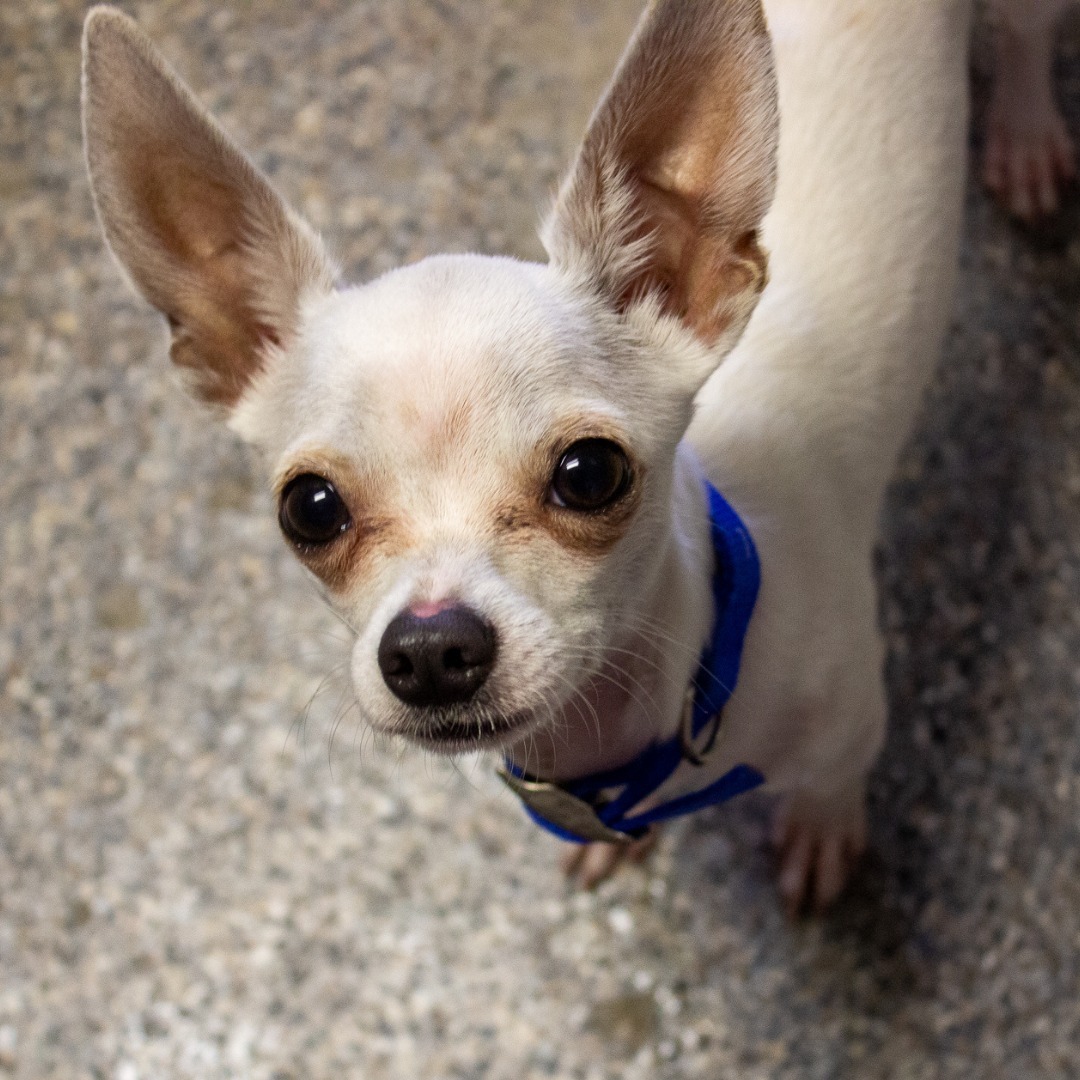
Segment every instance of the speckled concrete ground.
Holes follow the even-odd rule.
[[[127,293],[99,242],[81,165],[77,112],[78,0],[6,0],[0,8],[0,925],[0,1075],[21,1078],[392,1078],[402,1080],[569,1078],[1063,1078],[1080,1076],[1080,322],[1080,248],[1073,215],[1037,236],[1017,233],[974,191],[956,326],[922,426],[890,496],[882,560],[894,734],[872,785],[873,851],[849,896],[828,920],[790,927],[779,914],[755,806],[705,815],[673,831],[648,870],[628,872],[590,896],[570,893],[553,870],[554,842],[534,831],[479,764],[455,769],[367,743],[347,707],[343,638],[280,542],[255,464],[174,388],[156,320]],[[439,249],[538,253],[534,220],[633,21],[633,0],[318,0],[305,4],[146,0],[133,12],[360,277]],[[1080,66],[1074,46],[1063,73],[1073,119],[1080,119]]]

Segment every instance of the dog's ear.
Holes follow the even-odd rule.
[[[542,236],[554,264],[582,276],[620,311],[650,296],[663,312],[680,318],[706,345],[732,345],[742,330],[766,281],[766,257],[756,233],[774,194],[778,114],[770,41],[759,0],[658,0],[648,7],[593,117]]]
[[[307,294],[331,289],[336,276],[316,235],[290,210],[266,180],[205,111],[130,19],[114,9],[98,6],[86,17],[83,45],[83,121],[87,163],[99,218],[110,247],[143,296],[167,317],[172,333],[171,359],[192,376],[193,390],[207,402],[234,406],[275,346],[284,345],[296,330],[300,305]]]

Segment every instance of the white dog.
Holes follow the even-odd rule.
[[[965,162],[968,0],[767,0],[670,0],[651,3],[592,121],[544,230],[548,265],[472,256],[433,257],[362,286],[342,286],[320,243],[207,115],[127,17],[103,7],[87,16],[83,112],[88,162],[99,215],[110,246],[142,294],[169,319],[173,359],[240,434],[267,454],[285,536],[356,634],[351,673],[365,722],[441,753],[497,747],[506,757],[506,778],[541,822],[587,844],[575,865],[587,882],[606,874],[624,853],[642,850],[651,823],[762,784],[779,794],[780,887],[790,909],[833,900],[865,840],[865,779],[882,742],[886,711],[871,559],[882,492],[918,405],[950,310]]]

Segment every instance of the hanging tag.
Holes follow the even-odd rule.
[[[601,820],[593,806],[551,782],[526,780],[515,776],[501,767],[496,773],[525,805],[546,820],[569,833],[584,840],[626,843],[634,839],[630,835],[611,828]]]

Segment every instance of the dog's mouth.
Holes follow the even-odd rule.
[[[428,719],[395,728],[392,733],[402,737],[426,750],[444,755],[451,755],[503,748],[517,740],[531,725],[533,718],[530,712],[499,716],[462,714]]]

